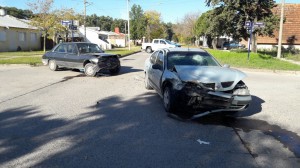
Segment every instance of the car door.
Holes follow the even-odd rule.
[[[68,67],[73,68],[82,68],[83,66],[82,60],[81,60],[79,55],[78,52],[77,46],[74,44],[67,44],[66,46],[67,50],[67,54],[65,54],[65,61]]]
[[[160,49],[167,48],[167,44],[164,40],[160,40],[159,42],[158,49]]]
[[[154,81],[153,77],[154,79],[153,75],[154,71],[152,67],[156,62],[156,58],[159,51],[155,51],[150,57],[149,62],[150,62],[149,67],[147,64],[147,69],[148,77],[150,84],[150,85],[154,87]]]
[[[152,85],[157,92],[161,92],[161,80],[164,68],[164,54],[162,50],[159,50],[157,53],[156,59],[154,65],[158,65],[159,68],[155,69],[151,68],[152,72],[151,73],[151,77]]]
[[[154,51],[158,50],[160,43],[159,45],[159,40],[153,40],[152,49]]]
[[[66,48],[66,44],[62,44],[64,43],[61,44],[57,47],[55,49],[52,54],[52,58],[51,59],[55,60],[57,65],[59,66],[66,67],[67,65],[65,61],[65,56],[67,53]]]

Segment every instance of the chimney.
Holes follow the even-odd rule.
[[[5,16],[6,14],[5,10],[4,9],[0,9],[0,16]]]
[[[121,34],[120,33],[119,27],[115,27],[115,33]]]

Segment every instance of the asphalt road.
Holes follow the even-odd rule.
[[[224,117],[220,115],[212,115],[193,121],[182,121],[169,117],[163,108],[162,101],[155,92],[144,89],[143,76],[144,61],[149,55],[145,53],[139,53],[121,59],[122,69],[120,75],[112,76],[104,74],[94,78],[86,77],[80,72],[65,70],[53,72],[44,66],[38,67],[33,67],[21,65],[0,66],[0,167],[6,168],[13,167],[128,167],[194,167],[245,167],[268,167],[272,168],[279,167],[292,168],[300,166],[300,76],[286,73],[278,74],[267,72],[246,71],[248,77],[245,81],[250,89],[253,96],[253,102],[248,110],[238,118]]]

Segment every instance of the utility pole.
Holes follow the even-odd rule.
[[[86,41],[86,4],[87,4],[86,0],[84,0],[84,41]]]
[[[127,0],[127,4],[128,18],[128,45],[130,51],[130,19],[129,6],[129,0]]]
[[[280,23],[279,38],[278,43],[278,47],[277,58],[281,58],[281,53],[282,41],[283,25],[284,10],[285,0],[281,0],[281,8]]]

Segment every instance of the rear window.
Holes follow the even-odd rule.
[[[167,58],[167,67],[168,69],[172,69],[175,65],[197,66],[220,66],[220,65],[212,56],[205,52],[169,52]]]

